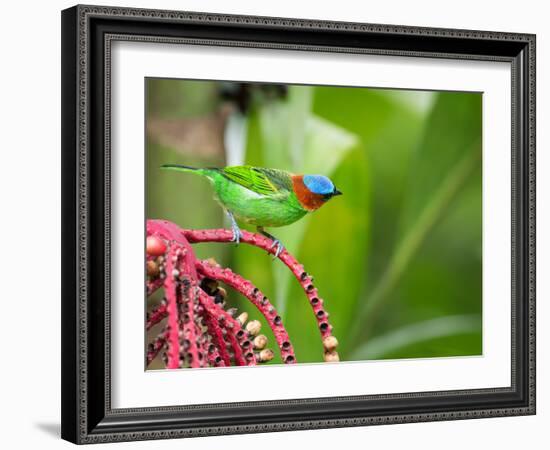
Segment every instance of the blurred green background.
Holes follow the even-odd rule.
[[[161,163],[178,163],[193,166],[217,166],[247,164],[283,169],[298,173],[318,173],[330,176],[344,195],[289,227],[270,229],[313,275],[338,339],[340,360],[384,359],[478,355],[482,354],[482,260],[481,93],[415,91],[346,87],[280,85],[161,79],[146,79],[147,217],[170,220],[185,228],[229,227],[221,207],[215,202],[209,182],[197,176],[159,170]],[[298,283],[280,261],[274,261],[264,252],[248,245],[202,244],[194,246],[199,257],[212,257],[255,283],[275,304],[290,335],[299,362],[322,362],[323,358],[320,336],[312,311]],[[273,348],[273,335],[256,308],[234,294],[227,301],[261,322]],[[277,356],[270,364],[282,362]]]

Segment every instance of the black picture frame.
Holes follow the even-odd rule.
[[[535,414],[535,35],[525,34],[259,17],[78,5],[62,12],[62,438],[75,443],[89,443],[321,428]],[[110,44],[115,40],[124,40],[270,48],[310,51],[357,53],[510,62],[512,67],[512,174],[512,208],[510,217],[512,225],[512,343],[512,386],[484,389],[270,401],[244,403],[112,410],[110,396],[110,150]]]

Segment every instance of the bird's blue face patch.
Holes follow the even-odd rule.
[[[312,193],[324,195],[331,194],[333,193],[335,189],[333,184],[331,180],[325,176],[321,175],[304,175],[303,180],[305,185]]]

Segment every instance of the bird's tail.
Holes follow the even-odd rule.
[[[199,175],[208,176],[212,174],[212,172],[218,170],[213,168],[197,168],[183,165],[173,164],[163,164],[160,169],[172,170],[182,172],[190,172],[195,173]]]
[[[160,167],[163,169],[173,170],[177,171],[188,172],[192,172],[196,171],[201,170],[201,169],[183,165],[173,164],[164,164]]]

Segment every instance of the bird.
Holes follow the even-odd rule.
[[[280,169],[256,167],[251,165],[231,166],[220,168],[199,168],[176,164],[162,164],[162,169],[193,173],[207,178],[213,186],[215,200],[221,205],[230,219],[233,236],[231,241],[238,244],[243,236],[236,220],[255,226],[260,233],[273,241],[271,248],[276,246],[275,259],[285,249],[280,240],[266,231],[265,227],[280,227],[289,225],[301,219],[309,213],[314,212],[334,197],[342,194],[330,179],[324,175],[304,174],[295,174]]]

